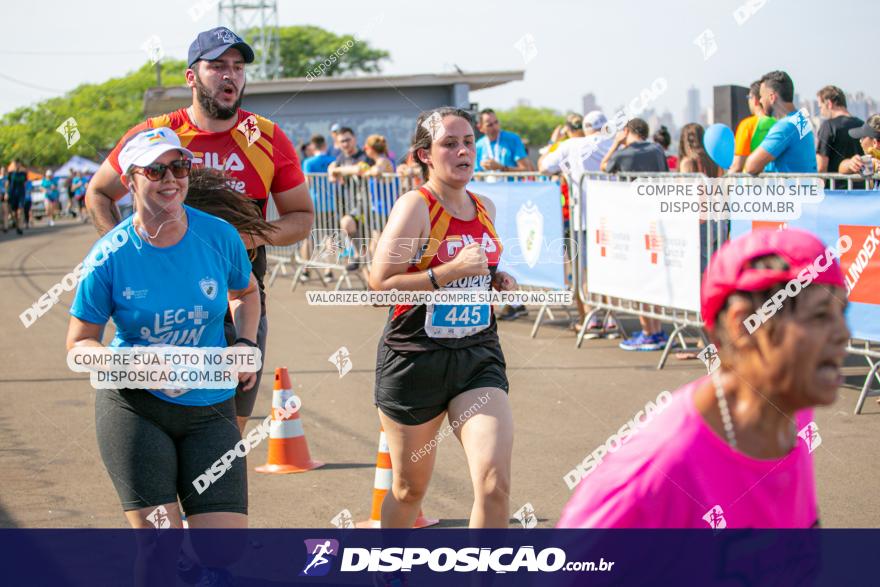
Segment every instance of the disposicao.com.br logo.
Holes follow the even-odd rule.
[[[450,548],[393,547],[379,548],[345,547],[340,554],[338,541],[330,539],[306,539],[307,562],[299,576],[325,576],[333,566],[333,560],[341,554],[339,572],[411,572],[413,567],[426,566],[431,572],[492,572],[500,574],[520,571],[537,572],[574,571],[610,571],[614,563],[609,561],[567,562],[565,552],[562,548],[550,547],[537,550],[532,546],[489,548],[481,547]]]
[[[305,544],[307,555],[306,564],[299,576],[305,576],[314,577],[327,575],[332,567],[332,563],[335,559],[339,552],[339,544],[337,540],[331,539],[305,539]]]

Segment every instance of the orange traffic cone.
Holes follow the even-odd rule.
[[[283,474],[305,472],[323,466],[324,462],[312,461],[304,433],[298,409],[291,414],[285,414],[286,404],[293,393],[287,367],[276,368],[273,392],[267,464],[256,468],[256,472]]]
[[[381,510],[383,501],[392,484],[392,467],[389,450],[384,431],[380,425],[380,432],[374,483],[371,511],[370,518],[355,525],[359,528],[381,528]],[[425,518],[421,509],[419,515],[414,524],[413,528],[423,528],[437,524],[440,520]]]

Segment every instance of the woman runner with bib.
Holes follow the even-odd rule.
[[[381,522],[382,528],[411,528],[417,517],[433,471],[437,445],[449,430],[441,431],[445,417],[465,451],[474,493],[474,500],[469,527],[508,527],[513,422],[507,394],[509,386],[491,305],[485,304],[429,304],[393,306],[378,348],[375,400],[388,443],[393,472],[393,484],[383,503]],[[407,192],[396,202],[379,241],[370,278],[371,289],[413,291],[514,290],[516,285],[514,278],[497,270],[502,248],[493,226],[494,204],[465,190],[473,175],[476,156],[473,123],[465,110],[446,107],[420,114],[411,150],[427,181],[420,189]]]

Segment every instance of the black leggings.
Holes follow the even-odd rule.
[[[236,422],[233,398],[211,406],[184,406],[159,399],[146,390],[121,390],[99,390],[96,395],[96,428],[98,444],[104,463],[118,493],[124,510],[128,511],[180,501],[186,515],[214,512],[229,512],[247,514],[247,483],[245,458],[237,457],[231,460],[230,467],[210,484],[200,483],[202,494],[192,483],[241,440]]]

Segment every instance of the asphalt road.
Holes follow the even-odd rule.
[[[0,235],[0,315],[4,335],[0,341],[0,431],[0,527],[126,527],[122,511],[95,444],[94,391],[85,375],[71,372],[66,366],[64,341],[72,292],[26,330],[17,316],[79,263],[97,236],[91,226],[64,221],[53,228],[41,226],[18,238],[13,233]],[[376,344],[385,320],[385,310],[367,307],[309,307],[301,288],[291,294],[289,278],[280,278],[270,291],[268,312],[271,324],[266,370],[287,366],[303,403],[301,415],[312,456],[327,463],[326,467],[302,474],[275,476],[254,473],[252,468],[266,461],[266,441],[248,456],[251,527],[331,527],[331,519],[345,508],[359,521],[369,516],[378,434],[378,419],[372,401]],[[663,390],[672,390],[704,373],[702,363],[671,360],[666,370],[656,371],[657,353],[627,353],[616,348],[616,341],[587,341],[581,349],[574,348],[574,334],[560,327],[547,326],[530,340],[530,320],[500,324],[501,340],[508,362],[515,427],[511,513],[530,502],[542,526],[554,526],[570,493],[562,477]],[[826,527],[867,527],[880,525],[875,487],[880,486],[880,458],[874,444],[880,436],[880,407],[870,398],[862,416],[852,416],[858,390],[848,386],[833,407],[817,410],[816,419],[823,442],[815,453],[821,520]],[[436,470],[423,508],[449,528],[466,526],[472,497],[462,449],[451,435],[440,443]],[[266,416],[270,407],[272,375],[265,376],[251,426]],[[343,345],[349,349],[353,367],[342,379],[328,358]]]

